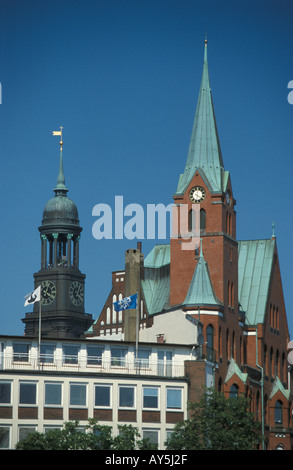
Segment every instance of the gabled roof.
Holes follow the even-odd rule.
[[[285,389],[280,380],[278,377],[276,377],[273,384],[272,389],[270,396],[270,399],[272,399],[275,394],[279,391],[289,400],[290,396],[290,390],[286,389]]]
[[[194,272],[184,303],[184,305],[189,306],[218,306],[223,304],[216,296],[212,284],[210,277],[208,266],[204,258],[202,246],[200,248],[200,255],[196,266]]]
[[[235,374],[239,377],[241,381],[245,384],[247,379],[248,375],[247,373],[243,373],[233,358],[232,357],[227,371],[227,372],[225,380],[225,383],[227,383],[231,377]]]
[[[265,240],[251,240],[238,242],[238,250],[239,254],[238,261],[238,289],[239,301],[243,310],[246,311],[246,323],[250,325],[255,325],[258,323],[263,323],[268,295],[276,242],[274,238]]]
[[[209,77],[207,55],[207,41],[205,41],[204,60],[203,70],[201,83],[191,136],[186,164],[184,173],[180,175],[176,195],[183,194],[186,190],[197,169],[202,171],[209,183],[209,187],[212,192],[220,192],[225,190],[225,186],[227,182],[227,176],[224,168],[217,128],[210,86]]]

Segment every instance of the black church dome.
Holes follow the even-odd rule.
[[[78,210],[75,204],[71,199],[64,195],[57,195],[49,200],[44,207],[42,225],[61,225],[66,224],[79,226]]]

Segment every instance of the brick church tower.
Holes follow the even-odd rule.
[[[204,322],[218,330],[218,325],[222,324],[235,332],[236,339],[240,336],[238,303],[238,244],[236,240],[236,217],[235,208],[236,202],[233,194],[230,175],[224,168],[211,91],[209,78],[207,52],[207,41],[205,41],[203,72],[184,174],[180,175],[177,189],[173,197],[176,207],[179,212],[182,206],[188,214],[188,229],[192,231],[191,222],[191,217],[194,212],[195,230],[201,240],[201,245],[189,246],[190,241],[181,236],[180,229],[178,234],[170,240],[170,305],[188,305],[188,310],[204,310]],[[192,280],[196,274],[196,268],[201,255],[204,260],[208,270],[208,279],[214,294],[211,303],[206,303],[210,299],[204,299],[204,286],[201,297],[197,295],[191,295],[195,284]],[[219,349],[218,337],[213,337],[212,349]]]
[[[155,246],[144,259],[140,241],[135,250],[127,250],[125,257],[125,268],[112,273],[112,288],[98,319],[86,334],[91,337],[99,337],[132,342],[138,341],[147,342],[162,341],[170,350],[177,344],[191,346],[196,353],[196,359],[187,361],[186,371],[189,381],[189,400],[197,400],[202,392],[202,385],[214,387],[229,397],[239,393],[249,397],[252,411],[259,422],[264,436],[262,448],[275,449],[291,449],[293,445],[292,420],[292,405],[287,363],[288,343],[293,351],[293,342],[289,342],[289,335],[275,233],[270,238],[239,241],[236,237],[236,202],[229,171],[225,170],[217,128],[208,72],[207,41],[205,41],[203,72],[185,168],[179,179],[177,188],[174,194],[173,230],[170,243]],[[138,319],[138,328],[129,328],[130,322],[135,323],[134,313],[114,312],[113,302],[131,293],[128,289],[130,278],[139,292]],[[190,336],[191,323],[197,327],[197,338]]]
[[[180,205],[188,206],[188,215],[195,209],[200,213],[200,236],[202,240],[202,249],[210,270],[211,280],[217,296],[225,304],[229,304],[227,287],[228,281],[234,288],[233,308],[237,309],[237,280],[238,268],[237,264],[236,217],[234,207],[236,202],[233,196],[229,172],[225,171],[221,151],[214,111],[209,80],[207,56],[207,41],[205,41],[204,65],[202,79],[185,169],[180,177],[176,193],[173,197],[175,205],[180,209]],[[192,249],[184,249],[184,241],[181,237],[179,232],[179,236],[171,239],[171,252],[170,301],[171,305],[183,304],[198,258]]]

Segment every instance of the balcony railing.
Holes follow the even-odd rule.
[[[42,355],[39,357],[36,355],[22,353],[16,354],[6,354],[5,352],[0,354],[0,370],[27,371],[31,370],[38,371],[59,371],[69,372],[67,371],[102,373],[128,374],[151,375],[167,377],[184,377],[184,361],[171,361],[161,360],[153,361],[146,359],[132,359],[112,357],[95,356],[81,357],[77,355],[60,355],[60,357],[52,354]]]

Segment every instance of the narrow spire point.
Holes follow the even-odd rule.
[[[199,254],[200,258],[203,258],[203,254],[202,243],[202,238],[200,238],[200,245],[199,246],[200,250]]]
[[[275,233],[275,224],[273,221],[272,226],[272,239],[275,239],[276,238]]]
[[[53,131],[53,136],[59,135],[60,137],[60,155],[59,170],[57,178],[57,185],[54,190],[56,195],[65,195],[69,191],[68,190],[65,185],[65,178],[63,168],[63,157],[62,153],[63,147],[63,143],[62,136],[63,126],[61,126],[59,131]]]

